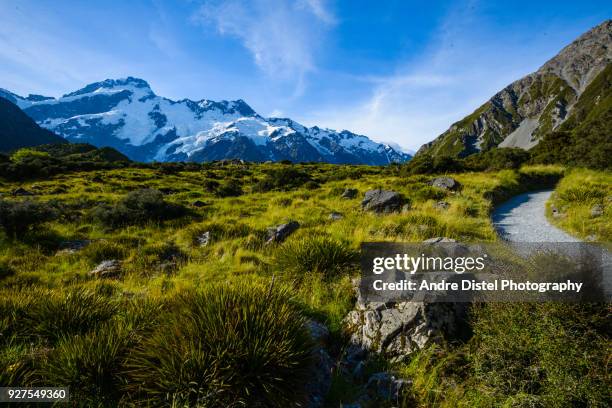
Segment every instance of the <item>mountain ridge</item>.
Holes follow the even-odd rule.
[[[0,95],[9,98],[40,125],[61,135],[69,141],[116,148],[132,159],[142,161],[206,161],[236,158],[255,161],[282,160],[378,165],[406,161],[411,156],[386,144],[374,142],[365,136],[343,131],[304,126],[288,118],[266,118],[256,113],[244,100],[222,101],[184,99],[176,101],[156,95],[147,82],[140,78],[128,77],[123,79],[109,79],[93,83],[57,98],[30,95],[25,98],[0,88]]]
[[[31,147],[44,144],[55,143],[67,143],[64,139],[50,131],[42,128],[38,125],[29,117],[16,105],[9,100],[0,96],[0,152],[10,152],[25,147]]]
[[[518,147],[530,149],[537,145],[543,137],[558,129],[573,113],[572,108],[576,105],[587,88],[606,68],[612,60],[612,20],[607,20],[583,34],[542,65],[538,70],[508,85],[469,115],[457,122],[431,142],[425,144],[418,150],[416,155],[429,154],[433,156],[445,156],[464,157],[477,152],[489,150],[494,147]]]

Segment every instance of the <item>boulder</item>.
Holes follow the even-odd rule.
[[[290,222],[273,227],[267,229],[268,238],[267,239],[266,244],[277,243],[281,243],[290,235],[300,227],[299,223],[295,221],[290,221]]]
[[[596,204],[591,208],[590,213],[591,217],[599,217],[603,215],[604,215],[605,208],[604,207],[602,204]]]
[[[90,270],[89,275],[100,278],[110,278],[119,276],[122,272],[121,263],[119,260],[107,260],[103,261],[91,271]]]
[[[18,189],[13,190],[12,195],[15,196],[32,196],[35,194],[21,187],[17,188]]]
[[[356,197],[358,193],[358,190],[356,189],[349,188],[345,189],[341,196],[341,198],[348,199],[352,199]]]
[[[434,203],[434,208],[441,210],[447,210],[449,207],[450,209],[450,203],[449,203],[445,201],[440,201],[435,204]]]
[[[73,254],[83,249],[88,246],[92,242],[89,240],[73,240],[69,241],[63,241],[60,245],[61,250],[56,253],[56,255],[66,255]]]
[[[335,212],[333,212],[329,214],[329,219],[334,221],[339,220],[343,218],[343,215],[341,213]]]
[[[387,372],[380,372],[372,375],[369,379],[366,385],[366,391],[370,397],[376,400],[399,402],[402,395],[412,384],[412,382],[405,379],[399,378],[392,374]]]
[[[446,190],[453,191],[457,190],[460,186],[459,182],[454,179],[454,178],[446,176],[438,177],[430,181],[430,185],[434,187],[440,188]]]
[[[325,401],[325,397],[329,391],[331,385],[332,375],[332,371],[334,367],[334,363],[325,348],[329,337],[329,331],[326,326],[314,320],[307,321],[307,327],[311,336],[315,343],[314,355],[315,361],[313,373],[310,380],[306,385],[308,397],[308,401],[306,405],[309,408],[317,408],[322,407]]]
[[[359,353],[364,354],[370,352],[383,355],[395,361],[401,360],[413,352],[434,343],[440,343],[444,339],[457,333],[462,329],[462,323],[466,310],[465,303],[431,303],[411,301],[402,302],[358,304],[356,309],[350,312],[345,319],[345,325],[351,334],[350,341],[352,348],[347,355],[348,365],[359,360]]]
[[[400,211],[404,202],[399,193],[392,191],[379,189],[375,190],[366,191],[364,199],[361,204],[364,210],[373,211],[377,213],[388,213]]]
[[[207,231],[197,237],[196,240],[196,241],[200,247],[204,247],[208,245],[210,242],[210,231]]]

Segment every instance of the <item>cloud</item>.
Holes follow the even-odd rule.
[[[237,38],[251,54],[256,65],[269,76],[277,80],[294,80],[298,91],[304,86],[304,75],[316,69],[315,57],[317,44],[324,29],[334,22],[335,18],[322,1],[313,0],[293,2],[282,0],[229,0],[227,1],[206,1],[198,10],[194,17],[195,21],[207,27],[212,26],[221,34]]]
[[[551,43],[530,39],[531,43],[527,46],[525,42],[530,31],[510,27],[502,31],[497,27],[491,27],[474,2],[469,1],[450,10],[421,54],[399,64],[390,75],[378,77],[363,77],[356,81],[369,83],[369,90],[366,97],[339,108],[335,106],[322,106],[300,118],[305,123],[347,129],[357,133],[365,134],[379,141],[393,141],[411,149],[417,149],[423,144],[432,140],[447,129],[451,124],[472,112],[505,86],[532,71],[545,62],[545,56],[550,53]]]

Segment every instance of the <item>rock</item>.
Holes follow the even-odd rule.
[[[330,212],[329,219],[336,221],[334,220],[339,220],[343,218],[343,215],[340,213],[336,212],[332,212],[331,214]]]
[[[432,238],[424,240],[423,243],[432,243],[430,244],[437,243],[451,243],[458,242],[454,239],[453,239],[445,237],[434,237],[436,238]]]
[[[199,207],[197,208],[203,207],[207,205],[206,203],[200,200],[195,200],[191,205],[194,207]]]
[[[400,195],[396,192],[381,189],[366,191],[364,199],[361,204],[363,209],[380,213],[387,213],[399,211],[403,205],[403,201]]]
[[[341,198],[348,199],[352,199],[356,197],[358,193],[358,190],[356,189],[349,188],[345,189],[341,196]]]
[[[464,327],[462,325],[466,310],[466,303],[430,303],[410,301],[386,304],[374,303],[357,305],[357,308],[348,314],[344,321],[350,334],[350,344],[355,347],[347,353],[347,359],[358,361],[359,350],[365,353],[372,352],[382,355],[396,361],[401,360],[411,353],[433,343],[439,343],[444,339],[457,333]],[[350,360],[346,365],[351,366]]]
[[[552,217],[555,218],[560,218],[564,215],[559,211],[559,209],[554,206],[552,206],[551,209]]]
[[[411,204],[409,203],[407,203],[403,205],[401,211],[403,213],[407,213],[411,208]]]
[[[597,236],[593,234],[591,234],[585,237],[585,241],[590,242],[596,242],[597,240]]]
[[[460,186],[459,182],[457,181],[451,177],[443,176],[445,177],[437,177],[428,183],[434,187],[440,188],[446,190],[453,191],[457,190]]]
[[[15,196],[32,196],[35,194],[23,188],[20,187],[14,190],[13,189],[12,195]]]
[[[116,277],[120,275],[122,271],[121,262],[117,260],[105,260],[99,264],[96,268],[89,272],[89,275],[101,278],[109,278]]]
[[[434,203],[434,208],[441,210],[447,210],[449,207],[450,209],[450,203],[449,203],[445,201],[440,201],[435,204]]]
[[[323,324],[311,319],[307,323],[307,327],[311,336],[315,342],[322,344],[326,343],[329,337],[329,331],[327,327]]]
[[[56,253],[56,255],[66,255],[73,254],[83,249],[88,246],[92,242],[89,240],[74,240],[70,241],[65,241],[60,244],[61,250]]]
[[[591,208],[590,213],[591,217],[599,217],[603,215],[604,215],[604,211],[605,209],[603,205],[601,204],[596,204]]]
[[[204,247],[208,245],[210,242],[210,231],[207,231],[197,237],[196,240],[196,241],[200,247]]]
[[[295,221],[290,221],[290,222],[273,227],[268,228],[267,232],[268,234],[268,238],[265,244],[275,243],[279,243],[283,242],[286,238],[299,228],[299,223]]]
[[[316,342],[316,347],[314,351],[315,363],[313,374],[310,381],[306,384],[306,388],[308,395],[308,402],[306,406],[310,408],[317,408],[322,407],[325,401],[325,397],[329,391],[331,386],[332,374],[334,363],[324,347],[329,337],[329,331],[326,326],[314,320],[307,321],[307,327],[312,338]]]
[[[406,390],[407,388],[411,386],[412,382],[408,380],[399,378],[387,372],[381,372],[372,375],[369,379],[366,385],[366,389],[369,395],[374,399],[398,402],[402,395]]]

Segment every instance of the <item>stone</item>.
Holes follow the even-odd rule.
[[[564,215],[561,212],[557,207],[553,206],[551,208],[551,213],[553,218],[560,218]]]
[[[373,211],[377,213],[390,213],[399,211],[404,203],[402,198],[397,192],[379,189],[375,190],[366,191],[364,199],[361,204],[364,210]]]
[[[287,223],[279,225],[275,227],[271,227],[267,229],[268,236],[266,244],[277,243],[281,243],[290,235],[300,227],[299,223],[295,221],[291,221]]]
[[[431,344],[439,344],[445,339],[459,333],[463,328],[463,322],[467,308],[465,303],[431,303],[412,301],[384,304],[375,303],[357,305],[356,309],[349,312],[344,321],[346,329],[351,335],[349,341],[353,348],[347,354],[347,359],[351,359],[353,364],[358,361],[359,349],[365,354],[372,352],[382,355],[394,361],[400,361],[410,354]],[[347,361],[347,365],[351,367],[351,361]]]
[[[21,187],[17,188],[18,189],[13,190],[12,195],[15,196],[32,196],[35,194]]]
[[[381,372],[372,375],[369,379],[366,385],[366,389],[368,393],[372,398],[387,401],[398,402],[406,389],[412,385],[412,382],[408,380],[399,378],[392,374],[387,372]]]
[[[310,381],[306,384],[306,388],[308,399],[306,407],[311,408],[321,408],[324,404],[325,398],[331,386],[332,376],[332,372],[334,367],[334,363],[324,347],[328,340],[329,336],[329,329],[324,325],[314,320],[309,320],[306,325],[309,332],[316,345],[314,352],[315,363],[312,375]]]
[[[325,325],[312,319],[307,321],[307,328],[311,336],[316,343],[322,344],[326,344],[329,338],[329,334],[330,334],[328,329]]]
[[[358,193],[358,190],[356,189],[349,188],[345,189],[341,196],[341,198],[348,199],[352,199],[356,197]]]
[[[204,247],[208,245],[210,242],[210,231],[207,231],[197,237],[196,240],[196,241],[200,247]]]
[[[432,180],[428,183],[434,187],[440,188],[446,190],[453,191],[457,190],[460,186],[459,182],[454,179],[454,178],[446,176],[442,176],[444,177],[438,177]]]
[[[436,238],[432,238],[424,240],[423,243],[433,244],[436,243],[453,243],[458,242],[454,239],[445,237],[434,237]]]
[[[331,212],[329,216],[329,219],[334,220],[332,221],[340,220],[344,217],[343,216],[341,213],[335,212]]]
[[[450,203],[449,203],[445,201],[440,201],[435,204],[434,203],[434,208],[441,210],[447,210],[449,207],[450,209]]]
[[[207,205],[206,203],[200,200],[195,200],[191,205],[198,208],[203,207]]]
[[[88,246],[92,242],[89,240],[73,240],[69,241],[65,241],[60,244],[60,251],[57,252],[56,255],[66,255],[73,254],[83,249]]]
[[[410,211],[411,207],[411,204],[409,203],[407,203],[403,205],[401,211],[402,213],[406,213]]]
[[[596,204],[591,208],[590,213],[591,217],[596,218],[594,217],[599,217],[603,215],[604,215],[605,208],[604,207],[602,204]]]
[[[119,276],[122,272],[121,263],[119,260],[105,260],[100,263],[96,268],[89,272],[89,275],[100,278],[111,278]]]

